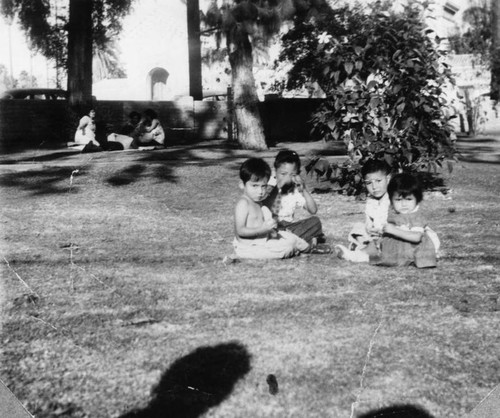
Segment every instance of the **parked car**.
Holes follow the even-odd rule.
[[[227,97],[228,93],[226,88],[225,90],[207,90],[203,91],[203,100],[206,101],[227,101]]]
[[[21,100],[67,100],[67,92],[61,89],[43,88],[19,88],[17,89],[13,89],[7,90],[0,94],[0,100],[20,99]]]

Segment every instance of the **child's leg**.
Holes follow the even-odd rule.
[[[437,266],[437,254],[435,242],[432,239],[426,232],[423,236],[421,241],[415,250],[414,254],[415,262],[416,267],[421,268],[428,268]]]
[[[309,243],[311,243],[312,239],[322,236],[322,225],[320,219],[316,216],[311,216],[311,217],[298,221],[291,223],[282,223],[286,230],[291,232],[304,240]]]
[[[348,237],[349,245],[349,250],[361,249],[365,247],[373,238],[368,234],[366,230],[366,224],[359,222],[354,224],[350,232]]]
[[[236,238],[233,242],[235,253],[239,258],[246,259],[279,259],[292,257],[296,254],[297,250],[295,247],[295,239],[283,239],[285,238],[269,239],[260,239],[239,241]]]
[[[293,233],[289,231],[279,231],[279,235],[280,239],[288,242],[291,243],[296,252],[302,252],[306,251],[310,248],[310,244],[303,239]]]
[[[362,250],[350,250],[342,245],[336,245],[334,248],[338,258],[353,262],[369,262],[369,255]]]

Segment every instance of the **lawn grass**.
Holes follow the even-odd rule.
[[[110,155],[81,156],[66,164],[64,159],[10,170],[4,166],[1,181],[3,312],[1,379],[36,417],[153,417],[155,410],[170,408],[173,416],[244,417],[349,417],[392,404],[420,405],[435,417],[459,417],[472,409],[499,382],[500,322],[499,236],[500,206],[499,164],[460,163],[447,181],[452,190],[451,199],[435,198],[424,203],[444,247],[438,269],[388,268],[351,264],[326,255],[302,256],[289,260],[222,263],[224,256],[231,253],[233,205],[238,197],[238,169],[244,154],[219,157],[209,154],[174,155],[158,150],[139,158]],[[351,225],[363,217],[364,202],[333,194],[316,194],[321,217],[331,242],[344,242]],[[270,373],[276,376],[280,392],[271,396],[266,379]]]

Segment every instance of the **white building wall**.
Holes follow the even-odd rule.
[[[182,0],[136,0],[133,5],[133,10],[124,20],[119,43],[121,50],[120,58],[124,66],[128,79],[114,80],[104,80],[94,85],[94,94],[98,99],[131,100],[151,100],[151,87],[149,75],[154,68],[164,68],[169,74],[163,94],[162,100],[170,100],[180,96],[189,95],[189,74],[186,6]]]

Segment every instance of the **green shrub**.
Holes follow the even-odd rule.
[[[391,11],[389,5],[378,2],[371,9],[358,7],[332,9],[330,14],[310,20],[295,19],[294,26],[282,39],[284,48],[281,59],[293,62],[286,88],[296,88],[312,80],[317,82],[328,96],[313,117],[314,130],[327,140],[341,140],[346,143],[350,160],[336,169],[348,193],[359,193],[362,187],[358,168],[369,158],[385,159],[394,170],[427,171],[437,172],[443,161],[455,154],[451,139],[452,127],[443,110],[447,103],[443,89],[446,84],[452,81],[450,68],[443,61],[443,52],[437,49],[438,38],[431,39],[432,32],[423,22],[422,15],[427,3],[410,2],[401,13]]]

